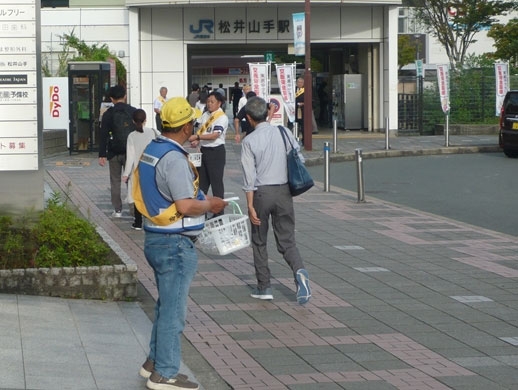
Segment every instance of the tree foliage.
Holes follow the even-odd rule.
[[[506,25],[502,24],[496,24],[492,25],[487,35],[495,40],[494,46],[497,50],[492,55],[492,57],[499,60],[507,61],[514,67],[518,66],[518,18],[513,18]]]
[[[499,16],[505,15],[510,11],[518,8],[518,2],[514,0],[422,0],[423,6],[415,8],[416,16],[427,32],[437,39],[445,49],[452,68],[459,68],[463,66],[469,46],[476,41],[474,36],[481,31],[490,28]]]
[[[416,44],[411,42],[409,35],[404,35],[400,34],[398,37],[398,67],[400,71],[403,66],[412,63],[416,60]]]
[[[64,34],[59,37],[62,42],[62,50],[58,55],[58,67],[57,76],[66,76],[68,71],[68,62],[73,61],[106,61],[109,59],[114,59],[116,67],[117,84],[126,85],[126,68],[118,58],[111,53],[107,44],[97,45],[98,44],[89,45],[83,40],[79,39],[73,31],[69,34]],[[43,65],[43,71],[46,76],[51,76],[49,67],[45,62]]]

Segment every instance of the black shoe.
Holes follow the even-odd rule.
[[[139,373],[140,376],[147,379],[151,376],[154,371],[154,363],[151,359],[147,358],[143,365],[141,367]],[[178,373],[176,377],[178,379],[182,381],[184,381],[188,380],[188,376],[183,374]]]
[[[131,227],[133,227],[131,228],[137,231],[141,231],[142,229],[142,225],[139,225],[135,223],[133,223]]]
[[[195,390],[199,389],[199,385],[195,383],[188,380],[181,380],[178,376],[174,378],[165,378],[161,376],[158,372],[154,371],[148,379],[146,385],[147,388],[153,390],[161,390],[190,389]]]

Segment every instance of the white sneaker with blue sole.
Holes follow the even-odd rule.
[[[309,277],[308,272],[304,269],[299,269],[296,273],[297,292],[296,294],[297,302],[302,305],[308,302],[311,297],[311,292],[309,284]]]

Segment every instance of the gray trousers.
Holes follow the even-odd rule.
[[[258,288],[262,289],[270,287],[270,280],[271,276],[268,264],[267,241],[270,217],[278,251],[282,254],[284,259],[293,271],[293,276],[299,269],[305,268],[295,241],[295,220],[293,204],[293,200],[287,184],[283,185],[261,186],[254,192],[253,205],[261,222],[260,226],[252,225],[251,230],[251,236],[255,270],[258,283]]]
[[[122,178],[122,174],[124,170],[124,166],[126,161],[126,154],[119,154],[121,155],[116,155],[109,160],[110,181],[111,193],[111,200],[114,210],[118,211],[122,211],[121,186]]]

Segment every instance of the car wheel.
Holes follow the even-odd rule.
[[[504,149],[503,151],[505,155],[506,156],[510,158],[516,158],[518,156],[518,152],[509,150],[508,149]]]

